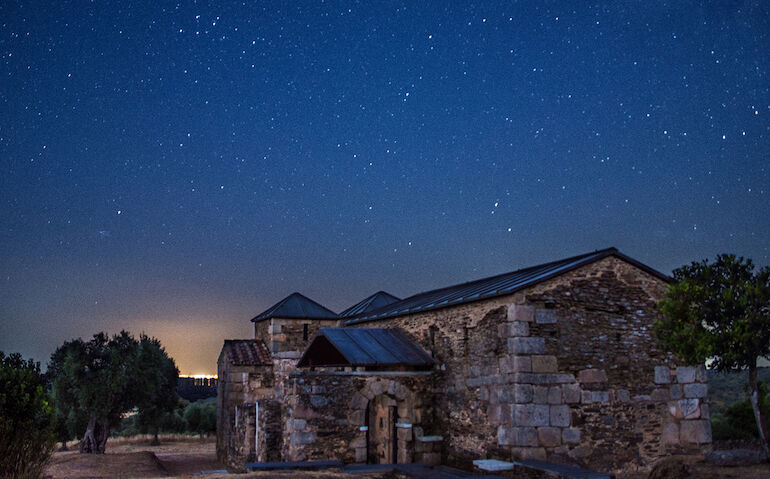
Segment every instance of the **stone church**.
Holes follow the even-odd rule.
[[[656,306],[670,278],[611,248],[402,298],[380,291],[338,314],[296,292],[252,319],[254,339],[226,340],[219,357],[217,455],[231,469],[243,469],[246,462],[340,460],[346,463],[439,463],[470,469],[474,460],[487,458],[504,460],[539,459],[606,471],[647,467],[665,454],[701,452],[711,444],[705,369],[681,364],[674,355],[661,349],[650,331],[659,314]]]

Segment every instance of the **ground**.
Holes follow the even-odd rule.
[[[129,439],[112,439],[108,441],[106,455],[80,454],[76,451],[60,452],[55,453],[43,476],[46,479],[105,479],[109,478],[140,479],[175,477],[185,479],[199,478],[195,473],[224,469],[216,460],[214,438],[200,438],[178,437],[162,438],[160,446],[150,446],[150,438],[142,437]],[[631,472],[619,476],[620,479],[678,479],[682,478],[701,479],[765,479],[770,477],[770,464],[739,467],[715,467],[705,462],[702,457],[691,457],[675,456],[664,460],[651,472]],[[232,475],[214,474],[206,475],[206,479],[245,479],[279,477],[305,479],[351,479],[352,475],[327,472],[300,472],[292,471],[287,473],[266,472]],[[366,474],[365,479],[389,479],[391,474]]]

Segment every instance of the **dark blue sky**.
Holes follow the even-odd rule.
[[[249,319],[296,289],[337,311],[380,289],[401,296],[610,246],[663,271],[722,252],[733,252],[770,265],[770,4],[766,2],[521,2],[515,3],[405,2],[92,2],[11,1],[0,4],[0,348],[44,361],[64,339],[123,328],[160,337],[185,373],[213,372],[222,339],[252,335]]]

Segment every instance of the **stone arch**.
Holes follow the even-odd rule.
[[[385,440],[392,440],[394,449],[388,450],[387,455],[391,455],[399,463],[411,463],[413,459],[413,436],[412,425],[415,420],[416,393],[399,382],[395,380],[381,378],[368,378],[362,388],[352,396],[349,409],[349,423],[358,430],[355,440],[351,441],[350,446],[354,451],[356,462],[363,463],[372,459],[372,451],[375,441],[384,439],[370,437],[369,423],[371,415],[385,414],[382,408],[390,408],[393,431]],[[380,408],[379,413],[373,408]]]

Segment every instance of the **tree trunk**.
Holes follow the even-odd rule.
[[[759,396],[757,380],[757,368],[755,364],[749,367],[749,375],[750,399],[755,418],[760,439],[763,449],[766,455],[770,455],[770,451],[768,449],[768,444],[767,440],[768,436],[768,431],[765,416],[764,418],[759,406]]]
[[[98,437],[97,435],[99,448],[99,453],[104,453],[106,450],[106,443],[109,437],[110,429],[110,422],[108,418],[102,421],[100,430]]]
[[[88,421],[87,428],[80,443],[79,449],[80,453],[98,453],[98,448],[97,443],[95,435],[95,430],[97,426],[97,421],[95,416],[90,416]]]

